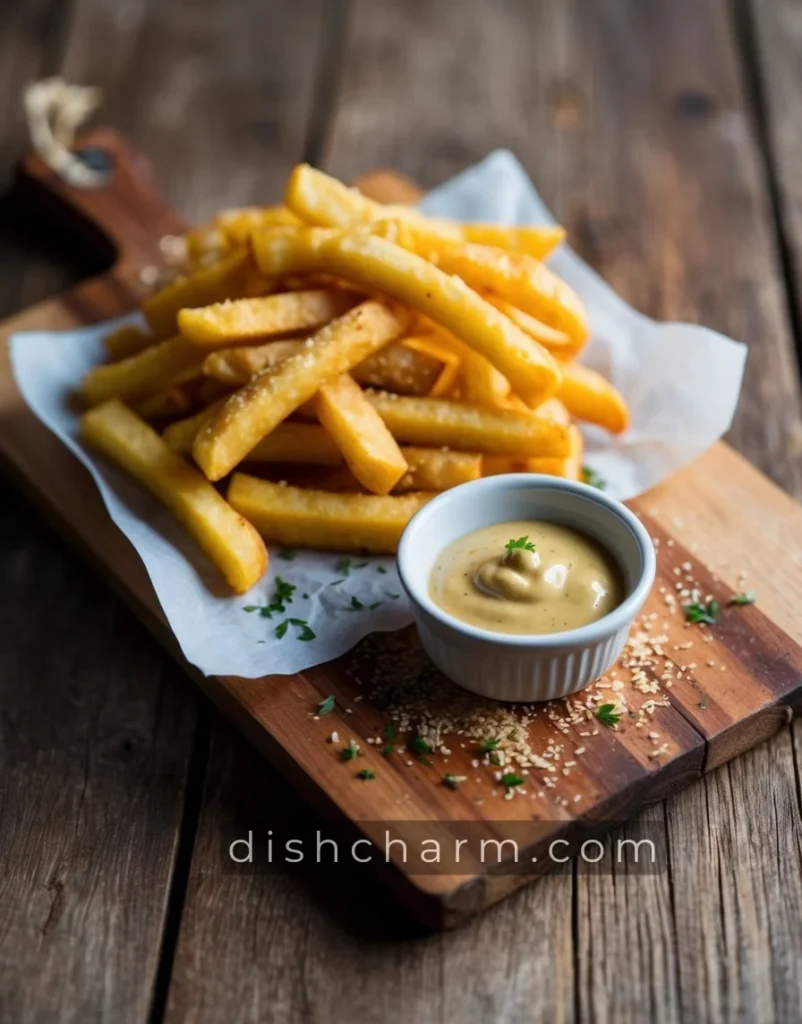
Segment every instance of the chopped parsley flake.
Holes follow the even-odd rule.
[[[357,774],[357,778],[367,781],[368,780],[372,780],[376,778],[376,775],[374,771],[370,769],[361,769]]]
[[[282,614],[286,612],[286,605],[292,603],[293,595],[297,588],[296,585],[291,584],[277,576],[273,596],[269,604],[265,606],[259,606],[253,605],[245,606],[244,611],[250,613],[258,611],[262,617],[272,618],[275,613]],[[283,637],[286,629],[281,633]]]
[[[740,593],[733,596],[728,602],[728,606],[734,606],[749,605],[755,603],[757,599],[757,595],[753,590],[748,592]]]
[[[507,773],[502,776],[501,781],[504,786],[508,789],[523,785],[525,780],[520,776],[513,773]]]
[[[278,639],[282,639],[286,634],[290,625],[296,627],[300,630],[296,635],[296,639],[302,641],[310,641],[316,638],[316,634],[309,625],[307,621],[299,618],[287,618],[277,625],[274,631],[275,635]]]
[[[505,546],[505,550],[508,555],[512,553],[515,550],[535,551],[535,544],[529,541],[528,536],[524,536],[517,539],[512,539],[507,542]]]
[[[451,774],[446,774],[442,780],[444,785],[453,790],[458,789],[463,777],[458,776]]]
[[[360,752],[359,746],[354,740],[350,740],[347,746],[340,749],[338,757],[342,761],[348,761],[352,760],[358,756]]]
[[[285,549],[281,549],[278,553],[280,558],[287,561],[291,561],[296,558],[297,552],[292,549],[287,548]]]
[[[422,737],[416,735],[409,744],[410,751],[416,756],[418,760],[427,765],[432,765],[427,755],[431,753],[432,749],[429,743],[425,741]]]
[[[376,571],[380,574],[387,574],[387,570],[384,566],[380,565],[378,565],[376,569]]]
[[[392,592],[385,592],[385,594],[389,599],[396,600],[400,598],[400,594]]]
[[[601,490],[605,490],[608,482],[595,471],[587,466],[582,467],[582,480],[587,484]]]
[[[336,563],[335,570],[337,573],[341,574],[345,577],[349,577],[352,564],[352,559],[343,558]]]
[[[385,743],[382,749],[383,756],[388,757],[392,755],[395,751],[395,742],[398,730],[397,724],[392,720],[385,727],[383,731],[383,736]]]
[[[716,625],[719,609],[719,602],[712,600],[706,604],[696,603],[685,606],[685,613],[687,621],[694,623],[701,623],[711,625]]]
[[[317,706],[317,713],[321,716],[331,713],[335,707],[335,699],[334,695],[328,695],[319,702]]]
[[[354,594],[351,597],[349,610],[364,610],[365,606]]]
[[[499,746],[499,739],[495,737],[489,737],[480,741],[478,748],[481,753],[488,753],[497,750]]]
[[[600,706],[595,713],[595,717],[604,725],[610,727],[618,724],[622,716],[622,712],[618,711],[616,705],[612,703],[608,703]]]

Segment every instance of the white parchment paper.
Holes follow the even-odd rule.
[[[12,368],[20,391],[33,411],[91,471],[111,517],[141,555],[167,618],[188,661],[206,674],[233,674],[248,677],[296,672],[339,656],[369,632],[399,629],[412,619],[392,558],[364,558],[299,551],[292,557],[272,547],[269,574],[245,596],[231,596],[201,552],[159,504],[120,471],[80,445],[76,416],[66,401],[86,371],[103,357],[101,338],[115,325],[109,323],[70,332],[24,332],[10,338]],[[550,258],[550,266],[577,290],[587,307],[593,335],[582,360],[605,374],[623,392],[631,408],[632,427],[617,439],[596,428],[586,429],[587,462],[608,481],[608,491],[621,498],[634,497],[701,453],[728,429],[737,403],[747,348],[709,329],[685,324],[659,324],[631,309],[567,246]],[[427,195],[421,207],[428,213],[460,219],[517,224],[552,222],[553,218],[515,157],[501,150]],[[279,577],[296,587],[286,613],[265,617],[257,609],[270,603]],[[299,641],[300,628],[289,624],[282,638],[275,637],[275,627],[289,617],[306,620],[316,635],[312,641]]]

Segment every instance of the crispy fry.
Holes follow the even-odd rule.
[[[122,325],[104,338],[104,344],[112,360],[123,359],[136,354],[151,345],[155,339],[139,325],[134,323],[128,323]]]
[[[303,222],[284,206],[274,206],[270,207],[247,207],[220,211],[212,222],[229,244],[236,246],[247,246],[252,231],[271,226],[298,226]]]
[[[245,462],[288,463],[333,467],[343,465],[343,455],[332,439],[320,425],[309,423],[285,422],[280,424],[246,456]],[[393,487],[394,494],[413,490],[441,491],[478,478],[481,474],[481,458],[478,454],[446,450],[405,446],[399,448],[409,468]],[[356,478],[350,475],[350,481],[353,486],[359,486]],[[349,478],[343,477],[343,481],[347,483]]]
[[[193,445],[193,455],[210,480],[218,480],[229,472],[259,441],[292,412],[313,396],[323,382],[351,369],[369,355],[400,336],[407,324],[404,314],[378,302],[368,300],[317,332],[309,348],[265,370],[229,399],[214,419],[202,427]]]
[[[409,466],[407,473],[399,480],[394,489],[394,494],[410,490],[429,491],[442,491],[479,478],[481,474],[481,456],[476,453],[402,446],[401,451]]]
[[[356,304],[357,296],[353,293],[330,289],[320,289],[279,293],[261,297],[220,302],[200,308],[183,308],[178,315],[179,332],[199,345],[209,348],[301,331],[317,329],[344,313]]]
[[[118,362],[95,367],[86,374],[81,384],[81,392],[87,403],[93,405],[114,397],[134,401],[174,387],[200,375],[204,352],[181,336],[176,336],[144,349],[138,354]]]
[[[536,405],[555,391],[561,378],[557,361],[541,346],[517,328],[502,314],[457,277],[450,276],[420,257],[383,238],[367,234],[346,235],[322,229],[307,229],[280,236],[264,233],[254,236],[254,247],[258,263],[265,274],[318,269],[340,274],[368,288],[377,289],[419,310],[488,359],[498,370],[515,383],[516,390],[528,404]]]
[[[257,373],[268,367],[275,366],[291,355],[298,354],[304,350],[304,341],[297,339],[276,339],[263,345],[238,347],[211,352],[204,360],[202,368],[205,375],[233,387],[238,387],[246,383]]]
[[[577,363],[565,363],[563,380],[558,395],[571,414],[579,419],[596,424],[613,433],[620,433],[627,429],[629,422],[629,412],[626,402],[618,390],[600,374]]]
[[[366,551],[376,553],[395,553],[403,530],[410,518],[432,495],[423,493],[394,496],[351,494],[337,494],[271,483],[239,472],[233,475],[227,493],[228,502],[252,523],[266,540],[290,546],[300,546],[342,551]]]
[[[452,335],[441,333],[437,336],[439,343],[452,351],[459,361],[460,365],[455,384],[459,389],[460,399],[471,404],[486,405],[496,407],[505,407],[510,393],[510,384],[506,377],[491,364],[487,359]]]
[[[381,204],[362,195],[358,189],[348,187],[336,179],[304,163],[295,167],[290,176],[285,194],[285,203],[302,221],[311,226],[343,228],[393,218],[418,225],[442,240],[456,243],[463,239],[462,231],[456,223],[426,218],[411,207]]]
[[[551,398],[533,410],[527,410],[531,413],[554,421],[564,425],[570,424],[570,415],[564,404],[556,398]],[[523,409],[529,408],[522,404]]]
[[[565,333],[580,347],[588,336],[587,320],[582,304],[575,292],[543,263],[528,255],[473,243],[456,246],[443,244],[434,249],[427,240],[426,257],[446,273],[456,275],[468,285],[480,291],[489,290],[532,316]],[[403,232],[398,239],[403,242]]]
[[[190,402],[185,390],[179,387],[175,387],[164,391],[158,392],[142,400],[134,406],[134,411],[145,420],[162,419],[181,415],[187,413],[190,407]]]
[[[197,307],[225,300],[261,295],[269,290],[269,283],[257,271],[248,250],[239,250],[224,256],[218,261],[186,275],[179,275],[167,285],[145,299],[142,304],[142,311],[155,337],[161,339],[176,333],[178,312],[185,307]]]
[[[563,360],[572,358],[580,352],[584,346],[585,341],[578,341],[567,334],[554,328],[517,308],[511,304],[491,294],[486,294],[486,298],[523,331],[539,343],[556,357]]]
[[[581,478],[583,447],[582,435],[574,423],[568,427],[569,435],[570,451],[568,455],[560,458],[554,457],[536,457],[525,459],[516,458],[504,455],[484,455],[482,461],[482,476],[490,476],[511,473],[519,473],[530,472],[556,476],[577,480]]]
[[[529,412],[491,408],[435,399],[402,397],[382,392],[368,392],[367,397],[397,440],[427,447],[447,446],[459,450],[526,456],[566,456],[570,451],[567,427]]]
[[[267,551],[254,527],[232,509],[202,474],[169,448],[155,431],[118,400],[111,400],[85,413],[81,420],[81,435],[85,441],[122,467],[155,495],[187,529],[235,591],[246,592],[263,574],[267,566]]]
[[[164,440],[173,451],[183,454],[191,454],[193,443],[201,427],[216,415],[222,408],[227,400],[227,395],[216,400],[196,413],[170,424],[163,432]]]
[[[366,381],[357,376],[361,383],[368,383],[372,386],[404,394],[437,397],[445,395],[457,380],[462,360],[454,351],[439,343],[439,339],[436,335],[406,338],[401,344],[400,348],[414,351],[419,357],[416,361],[416,369],[414,377],[415,387],[408,388],[395,386],[390,382],[386,383],[377,380]],[[436,360],[442,364],[442,369],[435,380],[427,387],[421,379],[420,356]]]
[[[571,424],[569,430],[571,453],[563,459],[558,459],[546,457],[528,459],[525,467],[529,472],[533,472],[557,476],[574,480],[581,480],[584,444],[581,433],[576,424]]]
[[[517,227],[478,223],[467,223],[461,225],[463,237],[466,242],[476,243],[526,254],[540,260],[545,258],[565,240],[566,232],[564,228],[550,225]]]
[[[282,422],[263,439],[246,455],[244,462],[295,463],[305,465],[330,466],[340,466],[343,462],[343,455],[331,436],[317,423]]]
[[[377,494],[388,494],[407,471],[408,465],[395,441],[376,410],[367,400],[359,385],[347,374],[342,374],[320,386],[315,402],[318,418],[341,452],[348,467],[359,482],[368,490]]]
[[[426,395],[440,392],[441,382],[448,386],[459,368],[459,360],[454,354],[435,344],[430,345],[428,339],[408,338],[403,341],[374,353],[352,370],[353,377],[361,384],[410,395]],[[220,350],[209,354],[202,365],[204,374],[232,386],[238,387],[248,382],[254,375],[268,366],[273,366],[290,356],[303,351],[305,342],[297,339],[271,341],[261,346],[246,346]]]

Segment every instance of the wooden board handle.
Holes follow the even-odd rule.
[[[113,270],[117,278],[134,283],[143,267],[164,264],[158,241],[166,234],[178,234],[186,230],[187,224],[166,202],[154,184],[148,161],[112,129],[103,127],[80,132],[73,149],[95,168],[108,171],[108,182],[97,188],[81,188],[70,185],[35,154],[30,154],[21,162],[22,183],[34,183],[50,202],[54,217],[71,222],[74,231],[76,220],[107,240],[117,252]]]

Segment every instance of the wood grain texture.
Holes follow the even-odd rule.
[[[185,780],[195,721],[193,694],[145,631],[19,499],[10,495],[0,503],[0,616],[4,640],[0,649],[0,1019],[6,1021],[146,1021],[149,1013],[183,807]],[[92,624],[86,631],[75,626],[78,622]]]
[[[170,204],[193,222],[202,222],[222,207],[265,202],[279,194],[291,165],[303,157],[308,127],[314,109],[319,68],[325,54],[328,0],[295,0],[290,4],[244,0],[233,7],[218,0],[204,0],[190,5],[129,0],[74,0],[74,12],[62,67],[69,80],[80,81],[87,77],[104,90],[104,118],[135,139],[140,150],[149,154]]]

